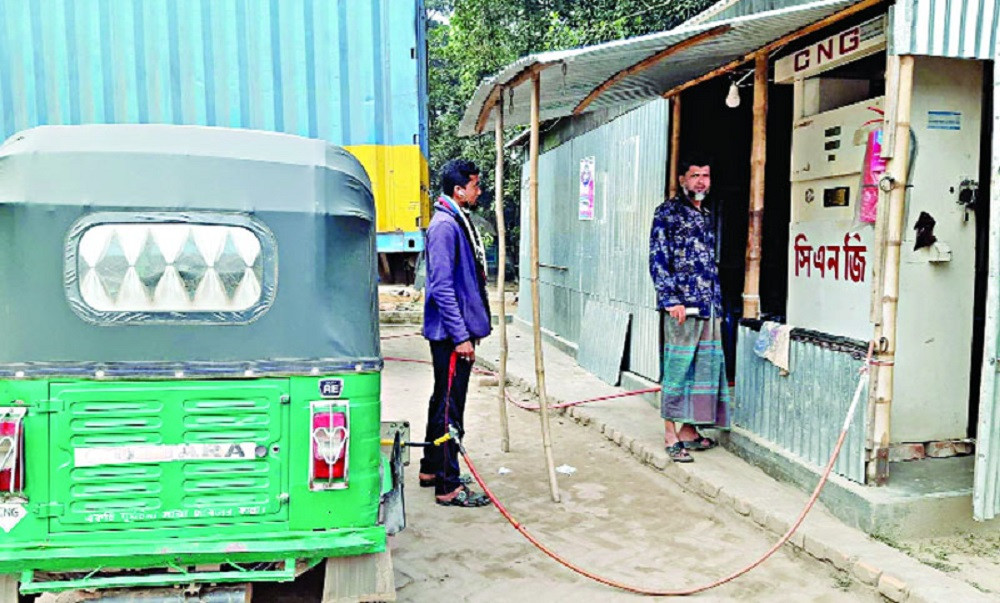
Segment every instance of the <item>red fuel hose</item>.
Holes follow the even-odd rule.
[[[723,585],[750,572],[766,561],[786,543],[800,526],[815,504],[830,475],[844,443],[865,381],[866,372],[863,372],[846,419],[832,454],[820,479],[811,496],[793,524],[778,541],[759,558],[742,568],[722,578],[700,586],[678,589],[655,589],[623,583],[597,574],[582,568],[569,561],[543,544],[527,530],[525,526],[516,520],[491,491],[477,470],[461,442],[459,440],[459,450],[473,477],[501,514],[513,527],[536,547],[552,559],[576,573],[602,584],[632,593],[653,596],[687,596],[703,592]]]
[[[649,393],[656,393],[661,391],[660,387],[649,388],[624,392],[591,398],[575,401],[549,405],[548,408],[553,409],[561,409],[580,405],[588,403],[641,395]],[[384,357],[383,360],[388,362],[413,363],[430,365],[432,362],[428,360],[397,357]],[[505,392],[506,398],[508,402],[522,409],[527,410],[536,411],[540,409],[540,405],[534,405],[526,404],[515,399],[507,392]],[[477,374],[498,377],[496,372],[474,366],[473,372]]]
[[[821,477],[812,494],[795,521],[776,543],[756,560],[724,577],[703,585],[679,589],[655,589],[623,583],[600,575],[585,569],[569,561],[542,543],[511,515],[484,481],[460,440],[456,439],[461,454],[473,477],[497,509],[513,528],[547,556],[576,573],[602,584],[632,593],[650,596],[687,596],[707,591],[732,581],[754,570],[777,552],[795,533],[815,504],[831,473],[843,446],[863,390],[872,356],[874,342],[870,342],[865,364],[861,370],[858,384],[834,449]],[[659,390],[641,390],[632,392],[551,406],[557,408]],[[385,357],[386,361],[409,362],[431,364],[425,360]],[[496,375],[491,371],[477,369],[478,373]],[[527,406],[515,403],[522,408]]]

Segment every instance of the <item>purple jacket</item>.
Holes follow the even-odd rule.
[[[423,336],[427,339],[434,341],[450,339],[457,344],[486,337],[491,333],[491,319],[480,292],[480,282],[473,249],[451,207],[443,203],[437,203],[426,237],[426,260],[427,270]]]

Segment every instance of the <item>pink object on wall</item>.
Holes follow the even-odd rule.
[[[882,129],[869,132],[862,172],[861,198],[859,208],[858,221],[864,223],[872,223],[876,221],[879,192],[878,183],[886,168],[886,160],[881,157]]]

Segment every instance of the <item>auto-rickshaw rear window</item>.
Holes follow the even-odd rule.
[[[217,215],[173,218],[169,214],[149,215],[103,213],[87,217],[78,222],[67,242],[67,295],[74,309],[82,318],[94,323],[171,322],[244,324],[256,318],[270,306],[276,284],[277,270],[273,236],[262,223],[242,216]]]

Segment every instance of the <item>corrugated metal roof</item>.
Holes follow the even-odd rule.
[[[782,8],[807,4],[809,0],[721,0],[687,21],[683,25],[689,25],[713,22],[775,10]]]
[[[997,46],[1000,38],[1000,0],[907,0],[896,4],[892,35],[893,41],[892,48],[895,55],[911,54],[958,58],[994,59],[1000,51]]]
[[[823,0],[807,4],[699,25],[687,25],[665,32],[578,49],[529,55],[509,65],[496,76],[481,83],[468,106],[459,129],[459,135],[475,135],[480,114],[495,86],[510,83],[526,70],[548,65],[540,74],[542,94],[540,117],[544,120],[570,115],[575,107],[597,87],[617,73],[659,52],[704,32],[725,25],[732,29],[681,50],[642,72],[622,79],[597,98],[587,109],[592,110],[608,106],[638,104],[736,59],[786,35],[856,3],[856,0]],[[504,95],[506,121],[510,126],[530,123],[530,96],[531,82],[529,78],[507,90]],[[484,132],[492,128],[492,115],[485,123]]]

